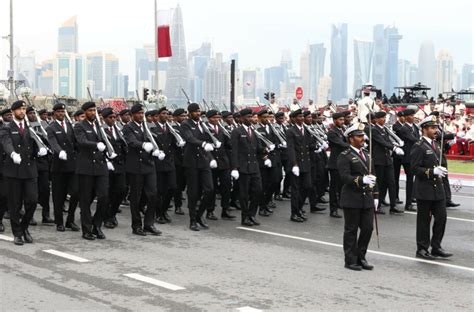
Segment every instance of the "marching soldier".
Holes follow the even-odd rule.
[[[4,219],[5,214],[8,210],[7,195],[6,186],[4,180],[3,173],[3,169],[5,157],[5,153],[4,153],[2,144],[0,144],[0,233],[4,233],[5,229],[3,222],[3,217]],[[6,127],[6,123],[0,121],[0,142],[2,142],[4,133],[5,133]],[[1,116],[1,111],[0,114]]]
[[[3,174],[8,196],[8,204],[10,215],[10,219],[15,245],[22,245],[25,243],[32,243],[33,241],[28,229],[29,224],[34,214],[38,198],[38,190],[37,183],[38,173],[37,169],[36,158],[47,155],[47,150],[43,147],[39,147],[33,138],[32,129],[26,126],[26,105],[24,101],[17,101],[12,104],[11,108],[13,119],[5,128],[2,142],[4,151],[6,155]],[[21,216],[20,211],[23,204],[26,212]]]
[[[180,147],[176,145],[173,146],[175,168],[176,176],[176,181],[177,187],[173,197],[174,197],[175,210],[175,214],[180,215],[184,215],[184,211],[182,209],[182,200],[183,192],[186,187],[186,181],[184,167],[183,163],[184,147]],[[183,108],[179,108],[174,110],[172,114],[174,121],[171,123],[174,129],[182,138],[181,131],[181,125],[183,121],[187,119],[187,113]]]
[[[413,192],[414,197],[417,201],[417,222],[416,233],[417,249],[416,256],[422,258],[430,260],[436,259],[436,257],[446,258],[452,256],[452,254],[444,250],[441,245],[445,230],[447,217],[446,212],[446,197],[443,183],[443,179],[448,173],[447,169],[440,165],[440,150],[435,141],[438,128],[438,118],[435,116],[427,116],[420,124],[422,131],[422,138],[412,147],[411,154],[411,164],[415,177]],[[430,226],[432,217],[434,220],[433,229],[433,233],[430,240]],[[428,251],[431,245],[431,252]]]
[[[53,154],[52,159],[51,172],[54,219],[57,231],[64,232],[67,227],[73,231],[78,231],[81,229],[75,223],[75,213],[78,201],[78,178],[75,174],[77,150],[77,144],[72,125],[65,120],[65,104],[61,103],[56,103],[53,108],[54,121],[46,129],[48,136],[48,141]],[[68,214],[66,222],[64,227],[63,210],[68,192],[70,194]]]
[[[124,126],[130,122],[131,118],[130,110],[128,109],[124,109],[119,112],[119,120],[115,123],[117,128],[122,131]]]
[[[373,266],[368,263],[366,259],[366,254],[373,229],[374,210],[378,205],[378,196],[376,182],[377,178],[369,173],[373,171],[373,167],[369,161],[369,156],[363,151],[364,141],[364,125],[362,124],[356,124],[347,129],[344,134],[348,139],[350,147],[341,153],[337,159],[337,165],[343,186],[341,191],[340,204],[344,212],[344,230],[343,245],[345,256],[345,267],[352,270],[372,270]],[[360,230],[359,236],[357,236],[359,228]],[[371,170],[368,169],[372,166]]]
[[[324,196],[329,186],[329,175],[327,167],[328,163],[328,157],[326,151],[328,146],[317,154],[319,159],[318,174],[318,178],[316,182],[317,183],[318,199],[318,203],[322,203],[324,204],[328,203]],[[311,114],[313,122],[314,127],[318,127],[327,137],[327,132],[325,127],[323,123],[322,124],[323,119],[321,115],[317,112]]]

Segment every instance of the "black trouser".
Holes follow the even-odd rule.
[[[90,233],[93,226],[99,228],[101,227],[108,205],[108,186],[109,180],[108,175],[93,176],[89,175],[84,175],[78,174],[79,188],[79,204],[81,211],[81,220],[83,233]],[[97,198],[96,210],[93,217],[91,211],[91,205],[95,197]]]
[[[259,205],[261,209],[263,208],[267,208],[267,206],[270,202],[275,189],[275,181],[277,180],[278,176],[276,168],[272,167],[269,168],[267,167],[260,168],[262,188],[263,192],[261,197],[260,195],[260,200]]]
[[[109,203],[107,211],[104,220],[112,220],[116,215],[122,202],[125,198],[127,194],[126,176],[125,172],[117,173],[113,171],[109,171]]]
[[[186,180],[185,171],[184,167],[180,166],[176,166],[175,169],[176,175],[175,173],[177,187],[174,193],[174,200],[175,208],[182,207],[182,193],[185,189],[186,185]]]
[[[27,179],[20,179],[9,177],[4,177],[8,196],[7,199],[13,236],[17,237],[22,236],[23,232],[28,229],[29,222],[33,217],[36,208],[38,197],[38,193],[37,178]],[[25,212],[22,218],[20,212],[23,204],[25,208]]]
[[[396,207],[396,190],[394,174],[393,164],[389,165],[375,165],[375,169],[379,191],[379,198],[384,199],[388,189],[388,191],[391,209]],[[381,201],[379,201],[379,209],[381,205]]]
[[[241,213],[242,219],[249,217],[255,217],[260,199],[260,196],[262,196],[262,182],[261,178],[260,173],[246,174],[240,173],[240,176],[238,180],[239,186],[239,197],[241,208]]]
[[[373,224],[374,212],[373,208],[366,208],[362,209],[354,208],[343,208],[344,214],[344,224],[343,247],[345,255],[345,264],[356,264],[361,260],[365,260],[365,257],[371,237],[373,230]],[[358,229],[360,229],[359,237],[357,236],[358,232]]]
[[[411,205],[413,197],[412,193],[413,191],[414,176],[411,169],[410,163],[402,162],[399,158],[395,157],[394,158],[394,176],[396,191],[396,197],[398,200],[399,196],[399,184],[401,169],[402,165],[406,176],[406,191],[405,206]],[[382,197],[379,198],[383,199]]]
[[[68,214],[66,223],[74,222],[76,209],[78,200],[78,179],[74,172],[54,172],[51,174],[52,184],[52,194],[54,214],[55,224],[58,225],[63,225],[64,222],[63,217],[63,210],[67,195],[69,192],[70,196]]]
[[[138,174],[126,173],[130,184],[130,208],[132,220],[132,224],[131,225],[132,229],[142,228],[143,225],[147,227],[154,225],[157,190],[156,182],[156,174],[154,171],[148,174]],[[143,224],[140,213],[140,207],[143,192],[145,195],[147,208],[145,212]]]
[[[342,184],[340,176],[337,169],[329,169],[330,177],[329,201],[330,211],[331,212],[336,212],[339,207],[340,195],[342,188]]]
[[[211,169],[186,168],[187,193],[188,197],[188,206],[190,217],[190,221],[193,222],[197,221],[211,204],[212,197],[214,190]],[[200,204],[199,209],[196,209],[196,205],[199,200],[201,200]]]
[[[42,217],[45,218],[49,218],[50,216],[50,201],[49,203],[50,195],[50,190],[49,171],[38,171],[38,203],[42,208]]]
[[[283,193],[285,194],[289,193],[289,192],[291,185],[291,181],[293,176],[292,171],[292,167],[291,169],[288,163],[288,160],[284,159],[286,160],[282,160],[283,169],[285,173],[285,175],[283,183]]]
[[[449,178],[450,177],[446,176],[442,178],[443,180],[444,191],[445,191],[446,202],[450,202],[452,199],[451,189],[450,187]]]
[[[318,196],[320,197],[324,196],[329,185],[329,178],[327,166],[327,160],[326,156],[322,159],[323,160],[318,162]]]
[[[3,175],[0,172],[0,222],[2,221],[5,213],[8,209],[8,205],[7,198],[6,193],[7,195],[7,190]]]
[[[156,208],[156,217],[162,217],[167,210],[169,206],[174,193],[176,192],[177,187],[176,176],[176,172],[173,170],[169,171],[157,171],[156,175],[157,177],[157,190],[158,188],[156,205],[155,210]]]
[[[417,199],[417,226],[416,230],[417,250],[428,250],[429,246],[436,249],[441,248],[441,242],[445,232],[447,216],[446,211],[446,205],[445,200],[432,201],[428,200]],[[431,217],[434,217],[433,229],[433,233],[430,244],[430,231]]]
[[[226,212],[229,208],[231,192],[231,178],[229,169],[212,169],[213,182],[216,189],[217,184],[219,189],[219,193],[221,196],[221,203],[222,213]],[[207,208],[207,212],[214,212],[215,208],[216,197],[217,189],[212,195],[211,205]]]
[[[300,211],[303,207],[305,201],[311,188],[311,172],[300,172],[300,176],[293,176],[291,182],[292,180],[291,189],[291,215],[300,215]]]
[[[320,179],[320,173],[319,162],[314,163],[313,161],[311,169],[311,187],[308,194],[309,198],[310,208],[314,208],[317,206],[319,198],[319,189],[321,186],[319,185]]]

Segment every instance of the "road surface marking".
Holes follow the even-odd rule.
[[[10,242],[14,240],[13,237],[8,236],[4,235],[0,235],[0,238],[1,240],[10,241]]]
[[[82,263],[89,262],[91,261],[80,257],[79,257],[62,252],[55,250],[50,249],[48,250],[44,250],[42,251],[59,257],[61,257],[70,260]]]
[[[447,267],[457,269],[474,272],[474,268],[455,265],[443,262],[433,261],[417,258],[400,255],[372,250],[368,250],[367,252],[370,253],[384,256],[417,262],[427,263],[430,264]],[[237,227],[237,229],[242,230],[259,233],[281,237],[287,238],[309,242],[324,245],[341,248],[344,247],[340,244],[337,244],[328,242],[311,239],[305,238],[273,232],[265,231],[242,227]]]
[[[472,219],[468,219],[452,217],[447,217],[447,219],[452,220],[468,222],[470,222],[474,223],[474,220]],[[415,212],[405,211],[404,213],[406,214],[417,215],[417,213]]]
[[[245,307],[237,308],[238,311],[243,312],[261,312],[264,310],[257,309],[252,307],[246,306]]]
[[[186,288],[179,286],[175,285],[165,282],[148,277],[138,274],[134,273],[130,273],[128,274],[124,274],[124,276],[137,280],[148,283],[171,290],[175,291],[178,290],[183,290]]]

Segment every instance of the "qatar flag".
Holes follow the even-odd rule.
[[[170,23],[171,17],[170,19],[171,11],[169,10],[159,10],[157,16],[158,27],[157,32],[157,41],[158,45],[157,50],[157,58],[164,57],[171,57],[172,53],[170,35]]]

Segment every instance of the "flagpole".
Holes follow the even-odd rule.
[[[157,14],[158,16],[157,4],[157,0],[154,0],[154,4],[155,8],[154,13],[155,31],[154,29],[155,37],[155,89],[158,93],[159,89],[159,65],[158,46],[158,19]]]

